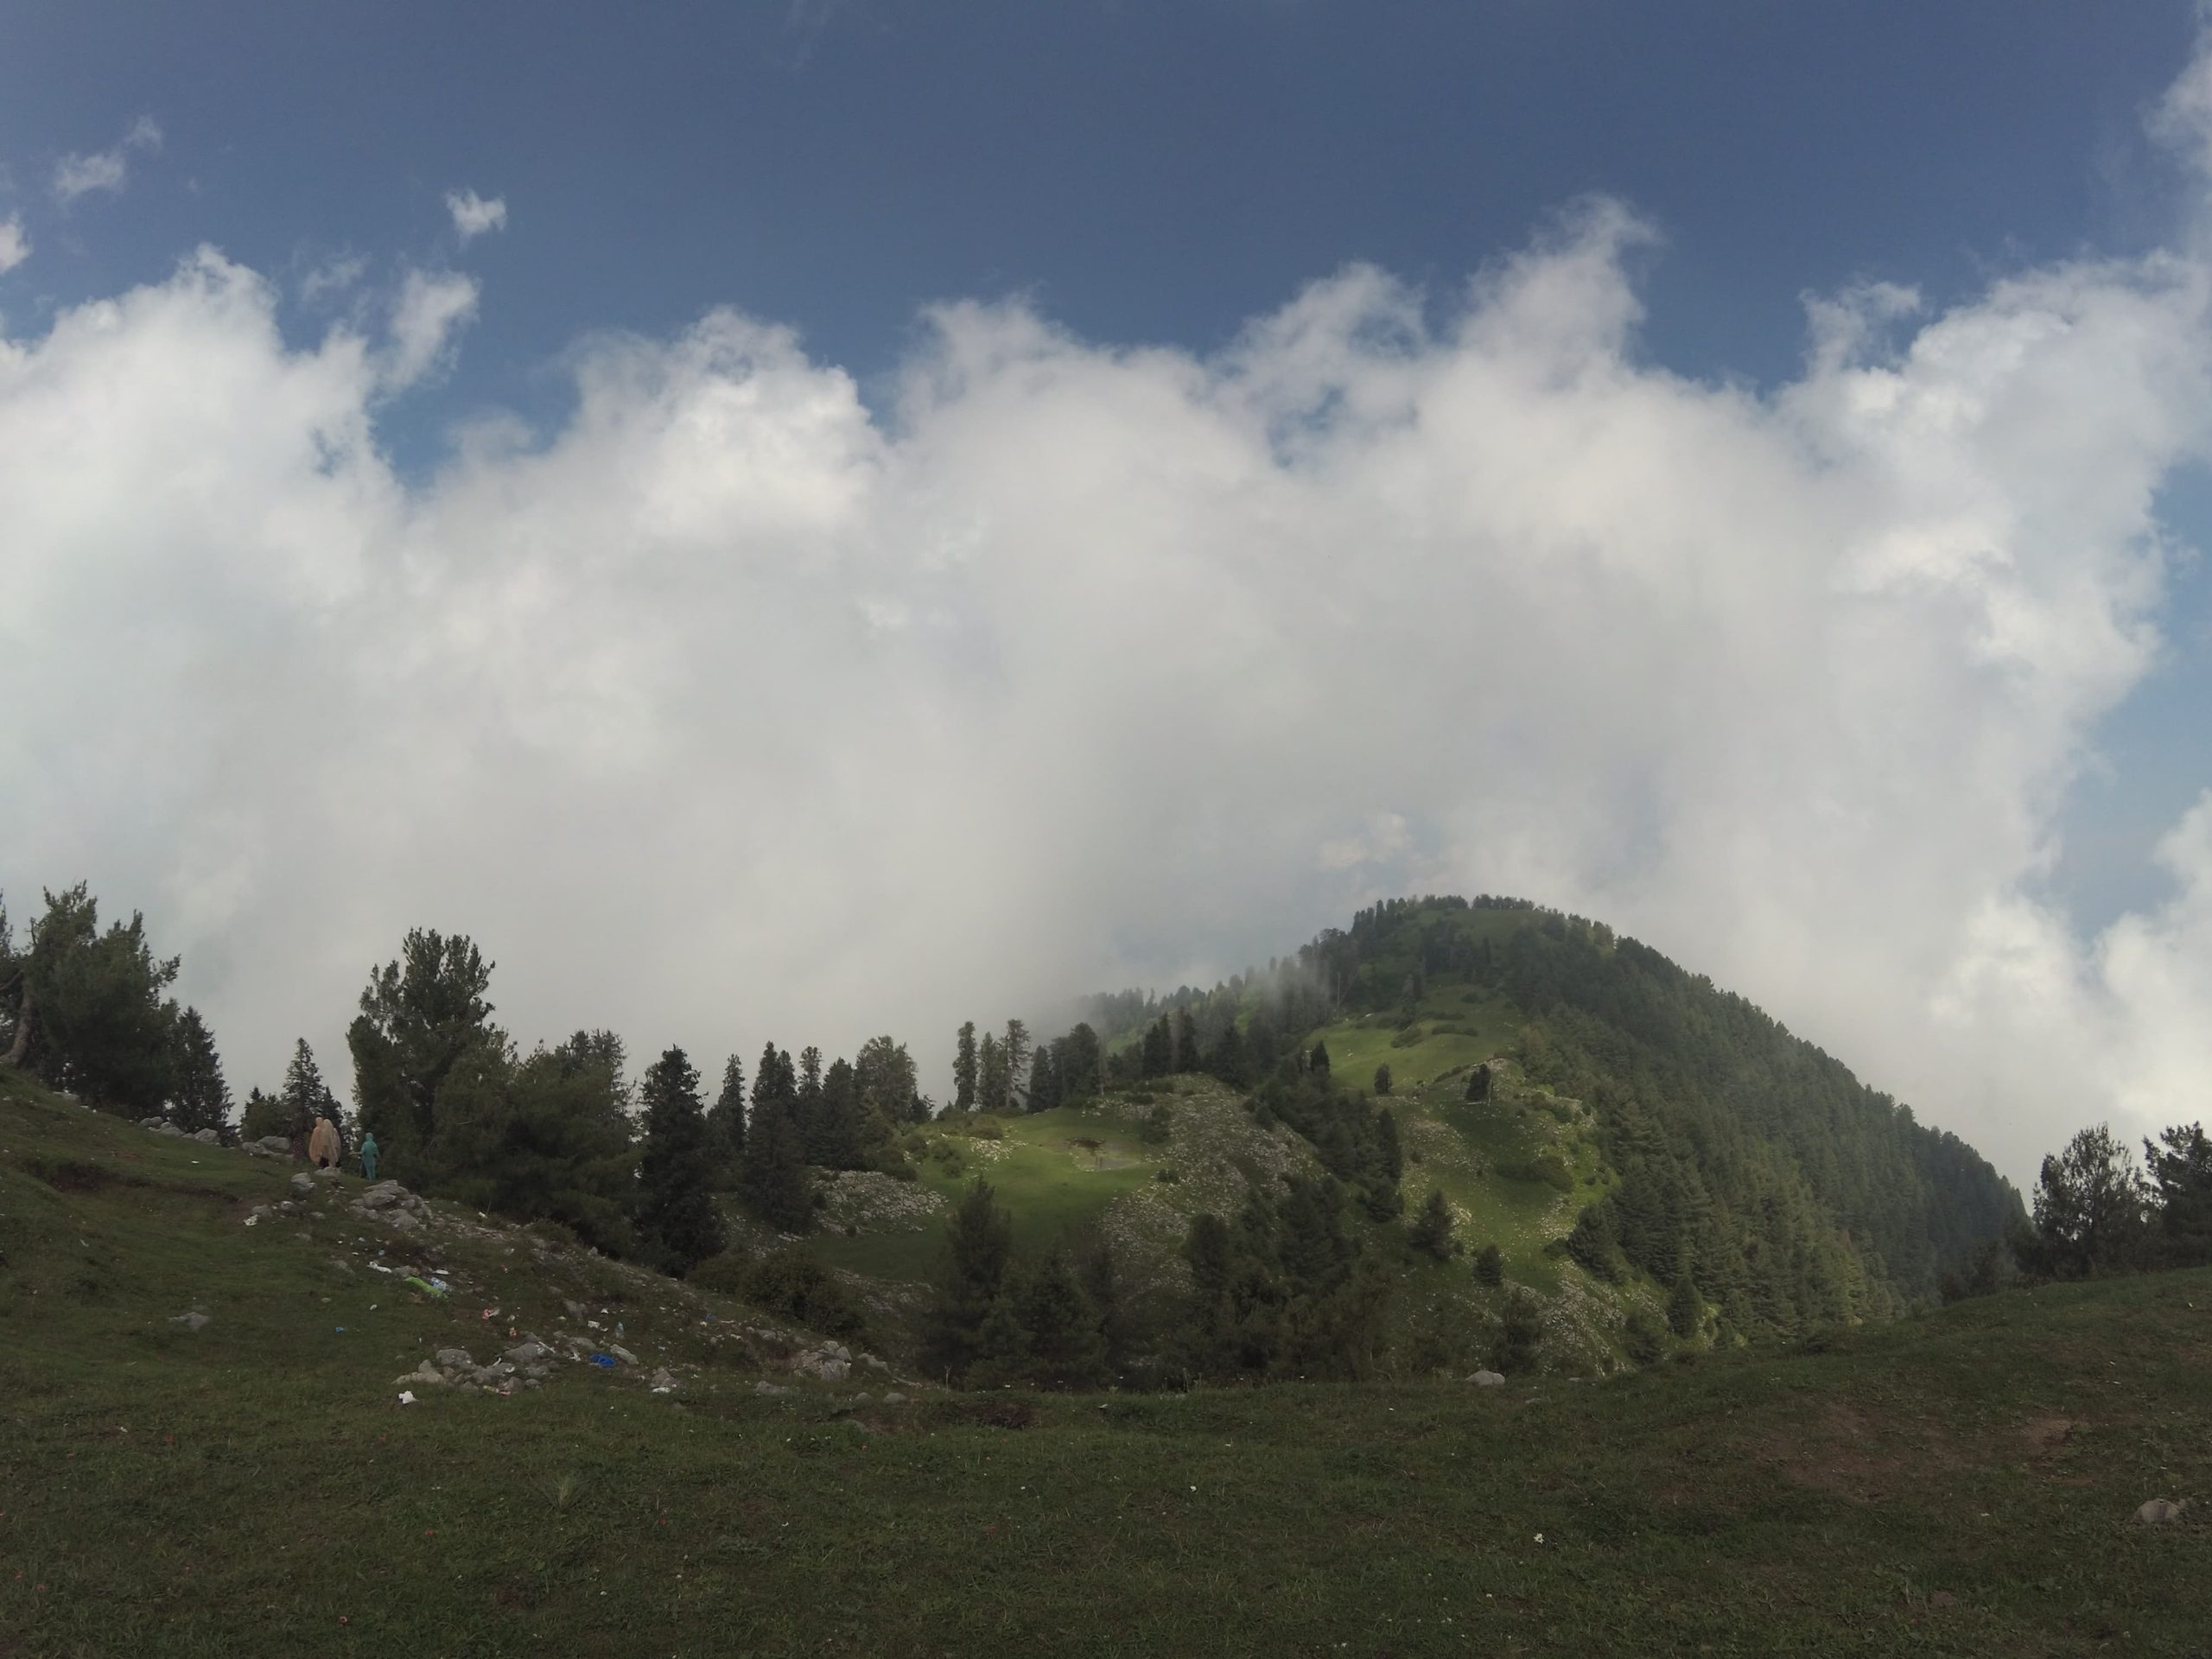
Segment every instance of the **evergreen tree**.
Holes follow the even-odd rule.
[[[823,1079],[817,1139],[808,1146],[808,1161],[832,1169],[859,1169],[866,1167],[864,1119],[861,1092],[855,1067],[842,1058],[832,1063]]]
[[[1018,1019],[1011,1019],[1007,1022],[1001,1048],[1007,1092],[1007,1108],[1013,1108],[1023,1103],[1014,1097],[1022,1089],[1032,1053],[1032,1041],[1025,1023]]]
[[[811,1219],[811,1206],[804,1179],[804,1154],[796,1118],[798,1099],[798,1078],[790,1054],[769,1043],[756,1070],[742,1166],[741,1192],[748,1209],[761,1221],[785,1232],[804,1232]]]
[[[728,1190],[738,1184],[746,1139],[746,1097],[741,1058],[734,1053],[726,1061],[720,1090],[708,1115],[709,1134],[709,1155],[716,1190]]]
[[[242,1140],[251,1141],[274,1135],[289,1136],[289,1116],[282,1096],[265,1093],[257,1085],[251,1087],[243,1109],[239,1131]]]
[[[1307,1058],[1307,1068],[1309,1071],[1326,1077],[1331,1073],[1331,1060],[1325,1043],[1316,1041]]]
[[[974,1110],[977,1105],[978,1058],[975,1023],[970,1020],[963,1023],[958,1031],[955,1065],[955,1096],[951,1109],[963,1114]]]
[[[226,1129],[232,1100],[211,1033],[195,1008],[186,1007],[177,1025],[177,1052],[173,1063],[173,1086],[167,1116],[188,1134],[207,1128]]]
[[[2145,1140],[2145,1151],[2162,1255],[2170,1266],[2190,1266],[2212,1262],[2212,1142],[2200,1123],[2167,1128],[2156,1143]]]
[[[978,1065],[977,1099],[981,1109],[987,1113],[1004,1114],[1009,1108],[1010,1080],[1004,1052],[994,1034],[986,1033],[981,1039]]]
[[[1376,1096],[1387,1097],[1391,1093],[1392,1076],[1390,1068],[1386,1062],[1376,1066],[1373,1079],[1373,1091]]]
[[[2142,1177],[2126,1145],[2115,1138],[2107,1125],[2100,1124],[2080,1131],[2062,1153],[2044,1159],[2034,1201],[2034,1220],[2043,1249],[2055,1271],[2069,1274],[2091,1274],[2129,1264],[2142,1240],[2148,1194]]]
[[[640,1089],[645,1130],[639,1166],[639,1230],[670,1270],[679,1275],[723,1248],[723,1228],[713,1198],[707,1121],[699,1092],[699,1076],[681,1048],[671,1046],[645,1073]]]
[[[1251,1058],[1238,1025],[1233,1017],[1223,1029],[1213,1048],[1205,1058],[1205,1068],[1207,1072],[1232,1088],[1249,1088],[1253,1079]]]
[[[997,1206],[992,1187],[980,1179],[973,1182],[948,1221],[946,1253],[937,1282],[935,1300],[925,1321],[925,1355],[931,1370],[955,1379],[962,1378],[982,1352],[984,1328],[1000,1296],[1011,1255],[1011,1219]]]
[[[918,1071],[906,1046],[887,1035],[877,1035],[861,1045],[854,1064],[859,1107],[864,1116],[880,1121],[887,1141],[899,1134],[906,1124],[926,1120],[929,1108],[918,1090]]]
[[[56,1089],[69,1090],[89,1103],[137,1116],[159,1111],[172,1090],[179,1005],[164,994],[178,975],[178,958],[156,959],[145,938],[143,916],[99,930],[96,902],[81,882],[59,894],[46,893],[47,910],[30,927],[26,947],[0,977],[16,989],[8,1057]]]
[[[1103,1054],[1097,1032],[1088,1022],[1079,1022],[1066,1034],[1065,1058],[1056,1056],[1056,1071],[1064,1101],[1070,1103],[1096,1098],[1102,1091],[1103,1080]]]
[[[1489,1099],[1491,1084],[1491,1068],[1486,1061],[1476,1066],[1470,1071],[1465,1097],[1468,1103],[1483,1103]]]
[[[387,1159],[422,1167],[439,1128],[441,1091],[457,1076],[472,1090],[507,1063],[512,1049],[505,1034],[489,1023],[493,1007],[485,996],[493,967],[467,938],[415,928],[405,936],[401,957],[372,972],[347,1035],[353,1066],[359,1127],[375,1134]]]
[[[1107,1353],[1099,1313],[1065,1256],[1057,1249],[1009,1271],[978,1336],[979,1357],[970,1378],[980,1384],[1010,1383],[1035,1388],[1088,1388],[1103,1382]]]
[[[327,1117],[336,1122],[340,1115],[334,1096],[325,1083],[309,1044],[303,1038],[296,1040],[294,1055],[287,1068],[283,1091],[283,1122],[276,1133],[304,1137],[311,1133],[315,1120]]]
[[[1028,1108],[1033,1113],[1048,1110],[1060,1104],[1058,1081],[1053,1069],[1052,1050],[1041,1045],[1036,1051],[1033,1061],[1028,1093]]]
[[[1477,1255],[1474,1262],[1474,1275],[1478,1283],[1495,1287],[1503,1283],[1503,1267],[1502,1253],[1495,1243],[1486,1243]]]
[[[1441,1191],[1433,1188],[1408,1232],[1413,1247],[1440,1262],[1448,1260],[1452,1252],[1452,1236],[1455,1219]]]
[[[1173,1069],[1173,1042],[1167,1017],[1162,1014],[1147,1028],[1141,1045],[1141,1075],[1148,1078],[1168,1075]]]
[[[1688,1338],[1696,1335],[1703,1319],[1704,1303],[1692,1276],[1688,1262],[1686,1256],[1679,1266],[1666,1309],[1669,1326],[1678,1338]]]
[[[1536,1367],[1541,1336],[1541,1306],[1535,1297],[1525,1289],[1516,1289],[1508,1296],[1499,1334],[1492,1351],[1492,1369],[1509,1376],[1533,1370]]]
[[[626,1078],[626,1051],[621,1037],[610,1030],[601,1029],[578,1030],[550,1053],[564,1077],[575,1077],[589,1071],[600,1077],[622,1110],[628,1111],[632,1104],[632,1090]]]

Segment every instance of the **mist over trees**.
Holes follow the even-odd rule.
[[[1254,1188],[1234,1215],[1198,1214],[1181,1248],[1188,1292],[1133,1304],[1104,1234],[1091,1227],[1017,1251],[1005,1210],[979,1181],[954,1210],[928,1340],[940,1373],[981,1384],[1067,1387],[1373,1374],[1405,1262],[1427,1260],[1506,1292],[1490,1352],[1501,1369],[1536,1363],[1542,1329],[1491,1243],[1465,1241],[1440,1191],[1407,1212],[1407,1159],[1387,1064],[1365,1091],[1340,1084],[1320,1031],[1343,1018],[1413,1028],[1435,994],[1510,1007],[1521,1022],[1510,1045],[1450,1087],[1472,1108],[1527,1082],[1586,1107],[1611,1178],[1555,1248],[1599,1281],[1656,1284],[1666,1311],[1627,1333],[1637,1354],[1709,1332],[1743,1341],[1896,1313],[1919,1299],[1986,1293],[2016,1277],[2078,1277],[2212,1262],[2212,1148],[2200,1123],[2176,1124],[2135,1151],[2101,1124],[2045,1159],[2030,1211],[1981,1159],[1756,1009],[1600,925],[1510,900],[1394,899],[1283,957],[1206,988],[1096,997],[1066,1033],[1042,1039],[1020,1020],[957,1028],[946,1113],[994,1135],[984,1118],[1147,1100],[1160,1081],[1205,1074],[1235,1090],[1257,1127],[1282,1126],[1310,1146],[1318,1173]],[[823,1188],[844,1171],[912,1180],[933,1106],[907,1046],[883,1033],[844,1057],[766,1043],[752,1071],[733,1052],[709,1087],[683,1048],[667,1047],[635,1082],[619,1033],[588,1027],[524,1051],[494,1020],[493,964],[467,937],[411,929],[393,959],[370,969],[346,1039],[354,1076],[351,1106],[334,1096],[307,1040],[295,1044],[277,1091],[234,1096],[213,1031],[171,995],[180,963],[154,954],[141,916],[104,925],[84,884],[53,893],[19,941],[0,905],[0,1058],[101,1108],[229,1135],[300,1136],[321,1116],[378,1136],[387,1170],[421,1192],[565,1229],[583,1244],[683,1274],[727,1256],[734,1218],[792,1236],[813,1229]],[[791,1246],[769,1267],[723,1268],[721,1277],[840,1320],[855,1318],[835,1279]],[[1135,1125],[1141,1140],[1166,1145],[1172,1120],[1157,1103]]]

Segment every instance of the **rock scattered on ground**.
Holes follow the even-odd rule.
[[[209,1316],[195,1310],[171,1317],[169,1323],[182,1325],[188,1331],[197,1332],[211,1323]]]
[[[1503,1386],[1506,1379],[1502,1374],[1485,1369],[1474,1373],[1466,1380],[1479,1387],[1491,1388]]]
[[[2189,1499],[2177,1501],[2162,1498],[2153,1498],[2142,1504],[2136,1513],[2136,1521],[2145,1525],[2166,1524],[2180,1520],[2189,1506]]]

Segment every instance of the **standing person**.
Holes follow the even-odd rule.
[[[372,1182],[375,1181],[378,1154],[378,1148],[372,1133],[365,1131],[361,1142],[359,1154],[364,1177]]]
[[[308,1159],[317,1169],[336,1166],[340,1154],[340,1144],[336,1128],[327,1117],[319,1117],[315,1120],[308,1144]]]

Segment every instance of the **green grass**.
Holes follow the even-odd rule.
[[[851,1408],[853,1385],[763,1400],[751,1391],[761,1357],[699,1322],[724,1304],[571,1256],[546,1267],[512,1233],[443,1234],[429,1248],[461,1285],[445,1303],[392,1298],[379,1274],[334,1269],[339,1232],[328,1221],[238,1226],[242,1206],[282,1192],[286,1169],[148,1135],[35,1094],[0,1106],[0,1652],[17,1656],[427,1654],[1070,1655],[1605,1654],[2185,1655],[2206,1649],[2207,1516],[2153,1531],[2129,1519],[2145,1497],[2212,1494],[2212,1271],[2012,1294],[1799,1351],[1718,1357],[1604,1382],[1276,1387],[1152,1397],[943,1396]],[[424,1347],[480,1332],[482,1305],[543,1324],[580,1293],[626,1323],[628,1346],[700,1367],[677,1396],[651,1395],[633,1373],[564,1369],[543,1390],[512,1398],[435,1392],[401,1408],[390,1378]],[[196,1335],[167,1323],[188,1305],[213,1316]]]
[[[1096,1219],[1115,1199],[1152,1182],[1161,1162],[1159,1152],[1139,1140],[1134,1118],[1109,1106],[1083,1110],[1065,1109],[995,1120],[1004,1138],[992,1141],[942,1130],[931,1135],[931,1142],[950,1146],[959,1156],[957,1167],[925,1154],[915,1160],[921,1184],[955,1204],[977,1176],[988,1181],[1014,1220],[1017,1249],[1046,1249],[1076,1226]],[[817,1253],[830,1265],[894,1281],[919,1282],[931,1278],[943,1255],[944,1230],[942,1219],[861,1232],[852,1237],[825,1234],[811,1242]]]

